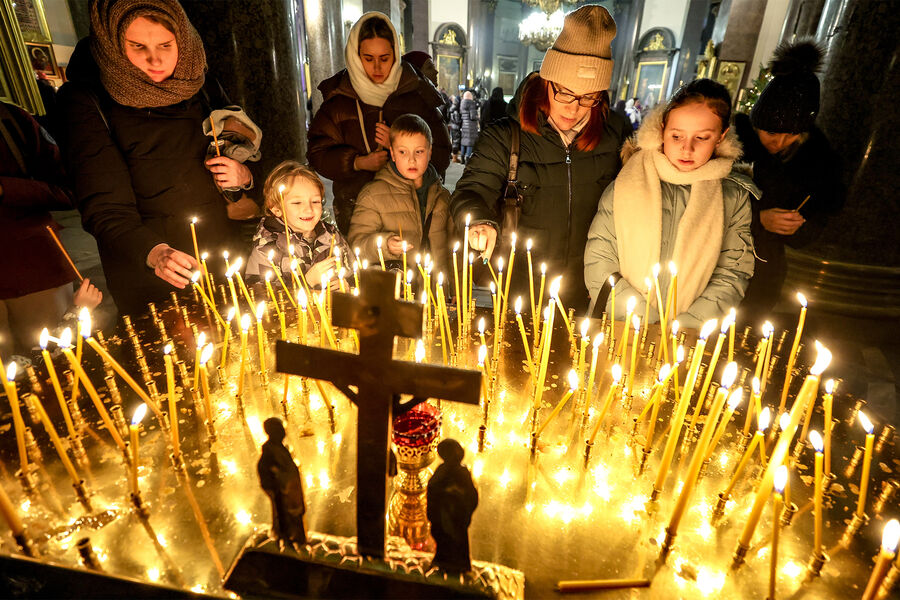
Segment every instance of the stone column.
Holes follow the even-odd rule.
[[[307,84],[312,91],[311,99],[313,114],[322,105],[323,98],[317,87],[320,83],[345,67],[343,27],[340,2],[325,0],[311,0],[303,3],[304,20],[306,32],[306,45],[310,80]]]
[[[420,51],[429,52],[429,29],[430,17],[429,12],[430,4],[428,0],[407,0],[408,6],[407,11],[406,30],[408,31],[406,43],[407,45],[407,51]]]
[[[217,78],[234,104],[240,105],[262,130],[262,156],[258,172],[267,173],[277,164],[286,159],[305,160],[306,142],[306,98],[301,84],[302,62],[299,39],[304,33],[301,0],[283,0],[261,3],[254,0],[230,0],[226,2],[209,2],[201,0],[181,0],[187,15],[203,39],[209,65],[208,75]],[[256,181],[257,187],[261,189],[262,181]]]
[[[363,12],[378,11],[383,13],[388,16],[398,31],[403,31],[403,16],[400,4],[400,0],[363,0]],[[339,3],[334,0],[318,0],[320,4],[330,3],[338,5],[338,10],[340,10]]]
[[[683,83],[692,79],[695,73],[698,55],[702,55],[703,51],[701,44],[701,38],[710,8],[710,0],[690,0],[688,7],[683,31],[681,37],[679,58],[673,67],[674,73],[673,82],[676,89]]]
[[[466,85],[470,85],[469,78],[471,74],[471,85],[477,87],[480,83],[490,93],[490,79],[485,80],[484,73],[493,67],[493,41],[495,12],[490,3],[479,0],[468,0],[468,26],[467,30],[469,47],[466,62],[467,66],[463,77]],[[520,71],[525,60],[520,57]],[[527,48],[525,48],[524,56],[527,56]]]
[[[615,2],[613,17],[616,22],[617,33],[612,43],[612,54],[614,61],[614,68],[610,86],[610,101],[613,106],[617,99],[624,99],[622,95],[626,89],[634,68],[633,62],[635,46],[640,29],[644,7],[644,0],[632,0],[626,3],[620,2]]]
[[[825,0],[791,0],[782,30],[781,41],[794,42],[797,38],[814,36],[821,16]]]
[[[718,56],[719,61],[743,61],[751,68],[746,68],[738,87],[743,87],[744,83],[750,75],[755,75],[752,65],[763,19],[765,12],[765,4],[767,0],[732,0],[727,17],[727,25]],[[723,18],[720,12],[719,19]]]

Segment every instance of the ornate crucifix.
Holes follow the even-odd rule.
[[[384,556],[390,434],[394,410],[394,396],[400,394],[411,394],[416,398],[433,398],[478,405],[481,379],[481,372],[392,360],[394,336],[418,338],[422,331],[422,305],[397,300],[400,279],[397,274],[376,270],[365,270],[360,273],[360,296],[336,293],[333,302],[333,321],[336,326],[359,330],[359,355],[279,341],[276,347],[276,369],[281,372],[330,381],[358,407],[357,440],[357,533],[359,550],[363,555]],[[355,394],[350,388],[351,384],[357,387]]]

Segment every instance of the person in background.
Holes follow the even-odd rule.
[[[26,356],[37,343],[40,331],[45,327],[54,329],[67,313],[76,312],[81,307],[95,308],[102,299],[102,294],[86,278],[73,296],[72,282],[76,276],[47,229],[60,230],[48,211],[74,209],[74,203],[67,187],[58,148],[54,141],[29,113],[13,105],[0,102],[0,271],[5,274],[0,283],[0,356],[8,360],[13,353]]]
[[[461,129],[462,121],[459,107],[460,101],[458,95],[454,95],[449,98],[451,103],[448,112],[448,127],[451,140],[452,156],[454,162],[460,162],[461,138]]]
[[[625,102],[624,109],[626,115],[631,123],[634,130],[637,130],[640,126],[642,119],[642,114],[637,105],[638,103],[638,98],[630,98]]]
[[[400,42],[394,27],[384,14],[376,11],[363,14],[351,30],[345,48],[346,68],[319,84],[324,101],[312,120],[308,137],[308,159],[311,166],[321,175],[333,181],[335,219],[340,230],[348,233],[355,202],[360,190],[388,162],[389,125],[400,115],[410,113],[419,115],[429,124],[434,136],[433,164],[442,178],[450,161],[450,138],[439,111],[443,101],[435,86],[399,55]]]
[[[523,82],[510,105],[510,119],[500,121],[482,131],[480,139],[451,199],[451,212],[458,232],[464,229],[467,215],[471,217],[469,241],[472,249],[490,259],[499,235],[498,202],[507,181],[513,127],[521,130],[517,187],[522,198],[517,234],[520,248],[531,237],[537,262],[547,262],[548,278],[563,275],[560,295],[566,306],[581,311],[588,306],[588,295],[584,283],[584,249],[589,225],[603,191],[620,169],[619,149],[632,130],[628,122],[609,110],[608,88],[613,68],[610,45],[616,33],[615,22],[604,7],[588,4],[566,15],[562,31],[545,57],[540,70]],[[527,268],[524,264],[514,267],[513,289],[527,290]],[[524,251],[515,255],[524,261]],[[510,291],[512,297],[522,292]]]
[[[744,148],[742,160],[752,166],[753,180],[762,192],[761,198],[753,204],[753,235],[757,258],[755,272],[741,306],[741,319],[755,327],[768,316],[780,297],[787,270],[785,247],[801,248],[815,241],[831,217],[840,211],[843,201],[840,160],[823,133],[814,124],[819,109],[820,87],[816,73],[822,61],[822,51],[812,41],[779,46],[770,67],[773,76],[748,115],[738,114],[735,118],[735,128]]]
[[[632,296],[637,300],[635,315],[648,314],[648,322],[657,322],[663,309],[653,301],[646,307],[647,282],[655,264],[667,265],[672,260],[677,267],[677,304],[670,312],[683,328],[699,328],[707,319],[720,318],[740,301],[753,270],[753,248],[750,232],[750,195],[759,194],[748,178],[732,171],[734,162],[740,155],[741,147],[730,127],[731,99],[726,87],[709,79],[697,79],[679,89],[665,106],[650,112],[635,137],[623,150],[624,165],[614,183],[605,190],[589,232],[585,253],[585,280],[594,305],[600,304],[593,314],[611,310],[607,281],[614,277],[617,297],[624,300]],[[667,269],[659,274],[659,292],[665,302],[672,281]],[[618,302],[614,317],[619,320],[626,318],[626,302]]]
[[[436,86],[438,85],[438,70],[431,57],[428,53],[421,51],[412,51],[403,55],[402,60],[407,62],[414,66],[426,79]]]
[[[499,87],[495,87],[492,91],[490,97],[482,103],[480,126],[482,130],[496,121],[508,116],[507,113],[508,104],[504,99],[503,88]]]
[[[254,181],[248,166],[225,156],[206,159],[211,139],[203,134],[202,124],[210,116],[212,92],[221,91],[212,79],[206,89],[206,55],[200,38],[177,0],[91,0],[90,5],[90,36],[77,44],[69,63],[66,82],[57,96],[65,131],[63,147],[84,227],[97,239],[101,260],[110,291],[120,312],[138,314],[146,310],[147,302],[165,300],[173,290],[185,288],[198,265],[194,257],[190,221],[197,218],[197,236],[203,249],[208,249],[214,257],[210,268],[216,271],[220,252],[235,243],[237,232],[221,190],[231,188],[250,189]],[[258,207],[248,199],[254,213]]]
[[[475,101],[473,92],[468,90],[463,93],[463,98],[460,104],[459,110],[461,118],[461,162],[466,163],[472,154],[479,135],[479,124],[478,103]]]

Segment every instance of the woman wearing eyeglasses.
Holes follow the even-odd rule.
[[[621,165],[618,152],[632,128],[625,118],[609,110],[608,88],[613,67],[610,44],[616,33],[616,24],[605,8],[591,4],[567,15],[560,35],[545,56],[539,73],[534,73],[522,83],[509,107],[509,116],[484,130],[451,199],[451,212],[460,231],[464,228],[467,215],[471,216],[469,238],[471,249],[489,258],[499,237],[498,200],[506,186],[513,128],[520,129],[518,188],[522,201],[517,233],[520,246],[531,238],[535,262],[547,262],[548,276],[563,275],[561,297],[565,304],[580,311],[588,305],[583,259],[588,230],[604,188],[616,177]],[[523,264],[514,270],[514,281],[527,283],[527,268]]]

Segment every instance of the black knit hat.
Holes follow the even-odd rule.
[[[776,50],[770,68],[773,78],[761,93],[750,114],[751,122],[756,129],[774,133],[800,133],[808,131],[812,128],[819,110],[820,102],[820,85],[816,73],[824,56],[821,50],[813,41],[801,41],[793,44],[781,44]]]

